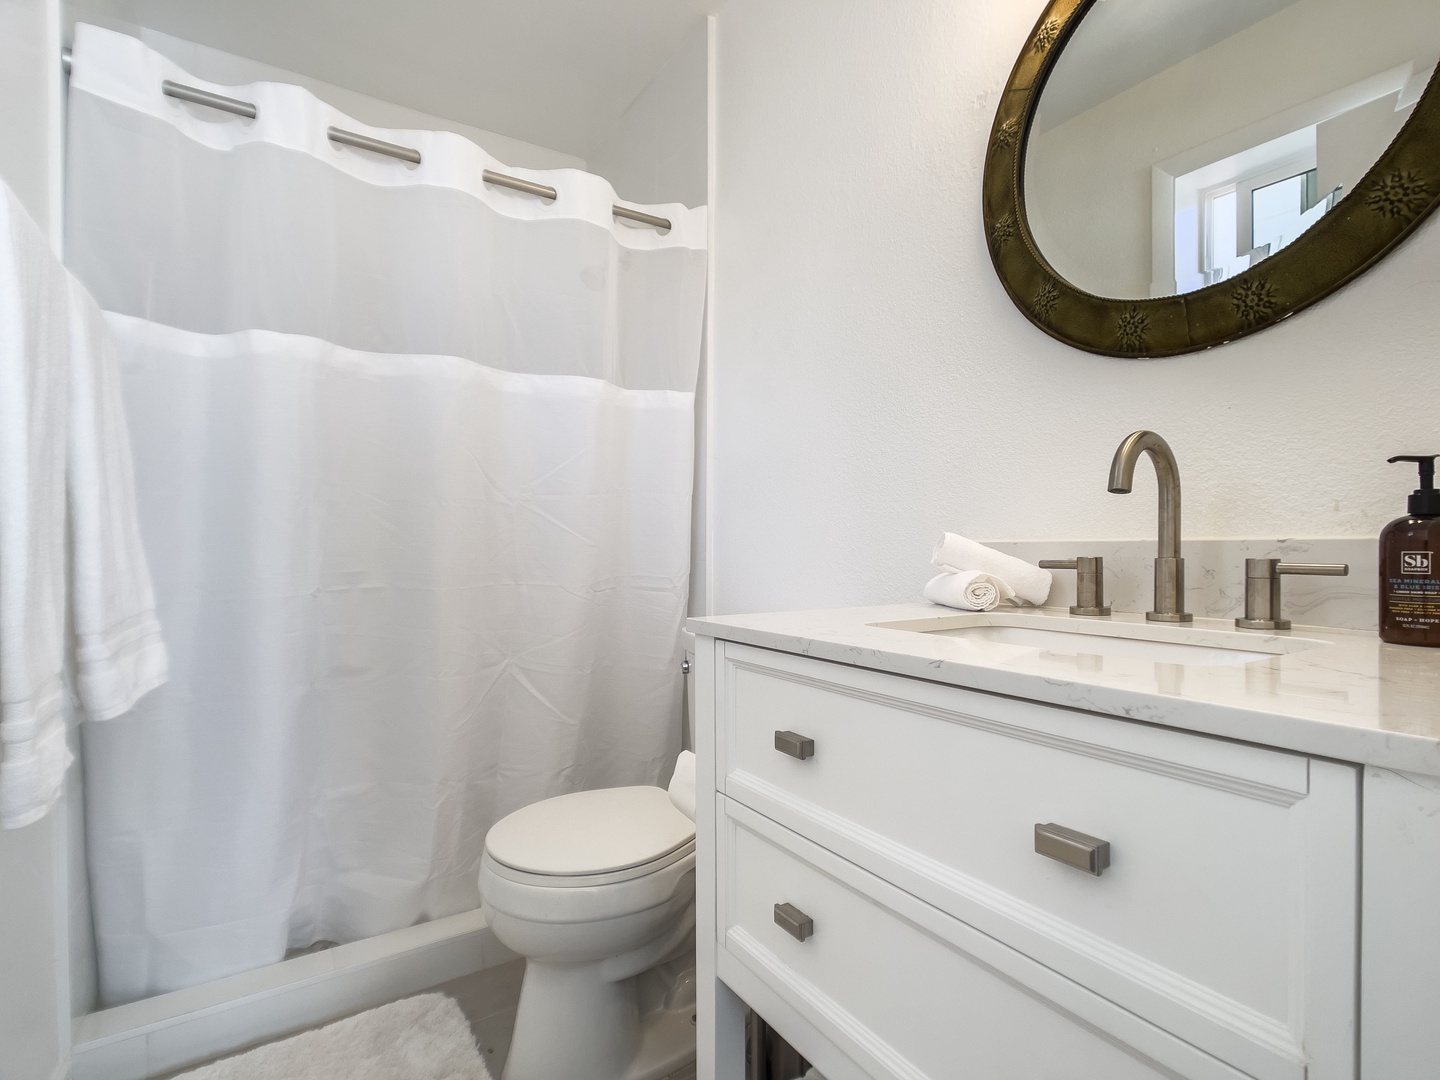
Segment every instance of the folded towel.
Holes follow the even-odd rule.
[[[953,573],[979,571],[1000,579],[1010,588],[1018,599],[1036,606],[1044,605],[1053,583],[1050,572],[1026,562],[947,531],[934,548],[931,561],[939,569]]]
[[[694,753],[687,751],[681,751],[668,790],[672,803],[691,820],[695,820],[697,799],[696,788],[696,759]]]
[[[0,183],[0,827],[17,828],[43,817],[58,796],[70,755],[65,744],[62,671],[65,621],[65,478],[68,389],[67,346],[68,280],[45,238],[8,188]]]
[[[76,641],[76,688],[90,720],[109,719],[127,712],[142,695],[164,682],[168,672],[167,656],[155,611],[155,598],[138,526],[131,452],[113,340],[97,303],[71,278],[70,315],[70,425],[68,478],[73,574],[72,606]]]
[[[990,611],[997,607],[1001,601],[1013,598],[1015,594],[1003,580],[979,571],[964,573],[943,573],[931,579],[926,585],[923,592],[924,598],[934,603],[958,609],[977,611]]]

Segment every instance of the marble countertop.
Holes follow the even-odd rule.
[[[1440,777],[1440,650],[1389,645],[1370,632],[1299,626],[1284,633],[1241,632],[1228,620],[1198,619],[1184,626],[1149,624],[1141,614],[1118,613],[1106,620],[1070,616],[1065,609],[1004,609],[983,615],[924,604],[694,618],[687,625],[695,634],[916,678],[1352,762]],[[1059,631],[1069,634],[1040,646],[1007,642],[1007,631],[984,631],[982,640],[883,625],[897,622],[968,635],[966,627],[991,626]],[[1141,639],[1180,647],[1153,658],[1120,642],[1099,646],[1074,632]],[[1215,646],[1251,649],[1259,658],[1213,652]],[[1185,646],[1211,646],[1205,653]]]

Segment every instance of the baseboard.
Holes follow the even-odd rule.
[[[496,940],[478,909],[289,960],[253,971],[81,1017],[75,1021],[70,1080],[140,1080],[195,1064],[243,1047],[391,1001],[516,958]]]

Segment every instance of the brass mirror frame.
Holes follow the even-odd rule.
[[[1246,273],[1190,293],[1155,299],[1120,299],[1095,296],[1068,282],[1051,267],[1033,240],[1023,191],[1026,148],[1040,96],[1068,40],[1096,0],[1052,0],[1040,17],[1012,71],[992,127],[982,184],[985,237],[996,271],[1014,303],[1043,332],[1076,348],[1103,355],[1139,359],[1164,357],[1207,349],[1268,328],[1330,295],[1375,265],[1412,233],[1440,204],[1440,77],[1433,77],[1400,133],[1354,189],[1291,244]]]

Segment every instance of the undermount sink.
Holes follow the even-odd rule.
[[[872,625],[964,641],[980,648],[999,646],[1029,650],[1043,656],[1120,658],[1199,667],[1238,666],[1327,645],[1324,641],[1301,637],[1279,636],[1222,630],[1191,625],[1177,626],[1138,622],[1082,619],[1059,612],[1040,611],[1032,613],[972,613]]]

